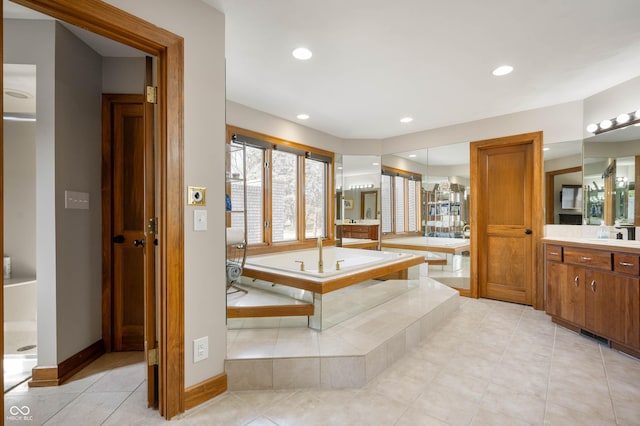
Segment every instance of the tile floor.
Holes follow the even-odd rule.
[[[179,416],[173,423],[191,425],[357,425],[636,425],[640,424],[640,361],[622,354],[553,324],[545,314],[527,307],[492,301],[461,298],[459,311],[428,340],[415,348],[363,388],[338,390],[314,389],[228,392]],[[143,425],[164,423],[157,413],[144,407],[144,375],[140,355],[133,353],[118,359],[109,353],[81,372],[68,383],[57,388],[31,389],[22,386],[5,395],[5,410],[13,405],[30,407],[34,419],[26,424],[90,425],[94,424]],[[26,423],[8,419],[9,413],[5,412],[5,425]]]

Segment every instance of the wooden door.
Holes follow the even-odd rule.
[[[567,279],[567,266],[559,262],[553,262],[547,261],[547,272],[546,276],[547,278],[546,287],[547,291],[546,298],[546,311],[549,315],[560,316],[561,314],[561,295],[562,297],[561,289],[564,283]]]
[[[145,185],[144,104],[141,96],[136,96],[138,102],[121,102],[116,98],[112,100],[113,193],[112,204],[113,219],[112,228],[113,256],[113,308],[114,318],[113,349],[117,351],[144,350],[144,314],[145,252],[154,250],[146,250],[145,229],[146,222],[145,207]]]
[[[506,301],[543,307],[542,284],[538,279],[537,259],[540,259],[543,220],[542,197],[542,133],[538,132],[471,143],[471,191],[474,195],[471,200],[471,238],[472,252],[471,267],[472,295]]]
[[[568,266],[566,270],[566,274],[564,278],[560,283],[558,290],[558,297],[559,301],[558,305],[558,316],[580,326],[585,326],[585,301],[586,283],[585,268],[576,266]]]
[[[155,252],[155,221],[155,216],[154,131],[153,104],[146,102],[143,95],[103,95],[103,232],[105,240],[104,248],[103,335],[107,351],[144,350],[147,361],[147,393],[149,406],[157,405],[158,368],[151,355],[157,348],[156,331]],[[147,65],[147,73],[151,73],[150,58]]]
[[[627,288],[632,285],[633,279],[615,275],[609,272],[589,270],[586,276],[586,328],[595,333],[620,342],[625,342],[626,332],[626,322]]]

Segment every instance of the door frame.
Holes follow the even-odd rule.
[[[157,144],[159,160],[158,174],[159,182],[157,215],[159,219],[158,274],[157,280],[159,303],[159,411],[167,420],[184,411],[184,224],[183,188],[184,112],[184,42],[183,38],[104,2],[95,0],[11,0],[16,3],[145,52],[158,58],[158,94]],[[0,149],[3,145],[2,134],[0,134]],[[0,45],[0,60],[4,54]],[[0,238],[3,232],[0,219]],[[0,33],[4,25],[0,23]]]
[[[543,186],[543,157],[542,153],[543,137],[543,131],[535,132],[471,142],[470,147],[470,193],[475,195],[470,198],[471,245],[470,254],[470,294],[474,299],[479,297],[478,279],[479,257],[479,230],[477,225],[479,221],[479,213],[483,207],[483,202],[477,195],[480,191],[478,174],[480,155],[480,151],[493,148],[513,146],[531,143],[533,148],[532,219],[531,228],[533,232],[534,249],[533,254],[534,276],[532,280],[532,306],[536,309],[544,309],[544,292],[542,256],[542,239],[544,231]]]

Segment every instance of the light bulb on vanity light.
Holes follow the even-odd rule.
[[[601,122],[600,123],[600,128],[604,130],[609,129],[612,125],[613,124],[611,120],[606,119]]]
[[[617,116],[616,121],[617,124],[623,124],[627,122],[631,119],[630,115],[626,113],[624,113]]]
[[[594,123],[592,123],[588,125],[586,129],[587,131],[593,133],[597,131],[598,129],[598,125]]]

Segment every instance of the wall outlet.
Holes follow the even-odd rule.
[[[208,336],[200,338],[193,341],[193,349],[194,363],[204,360],[208,358]]]

